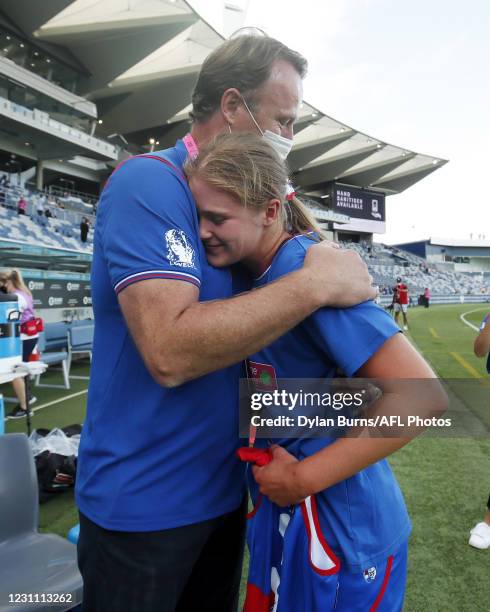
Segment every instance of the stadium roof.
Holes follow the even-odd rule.
[[[482,239],[457,239],[443,238],[431,237],[428,241],[430,244],[438,246],[457,247],[485,248],[490,248],[490,240]]]
[[[2,0],[1,9],[16,29],[52,49],[56,48],[84,73],[81,93],[96,103],[106,134],[117,133],[141,145],[147,144],[150,137],[158,140],[160,148],[169,146],[189,129],[188,104],[196,77],[204,58],[225,38],[203,20],[190,3],[183,0],[71,0]],[[360,187],[371,188],[390,194],[400,193],[446,163],[447,160],[421,154],[387,143],[344,124],[305,102],[297,126],[294,147],[288,159],[295,183],[312,196],[324,194],[328,184],[335,181]]]

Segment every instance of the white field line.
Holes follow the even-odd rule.
[[[474,331],[479,332],[479,328],[470,322],[466,320],[466,316],[473,313],[478,311],[485,310],[485,307],[481,307],[466,312],[460,315],[460,319],[467,325],[474,330]]]
[[[88,388],[84,390],[80,391],[46,403],[36,407],[37,408],[33,408],[33,412],[36,412],[47,407],[60,403],[73,398],[79,396],[88,392]],[[3,420],[7,421],[7,417]]]

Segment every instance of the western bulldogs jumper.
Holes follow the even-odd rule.
[[[209,266],[199,237],[198,218],[194,201],[181,171],[187,153],[183,142],[179,141],[174,149],[128,160],[111,176],[101,198],[97,217],[91,282],[95,320],[94,349],[87,412],[79,449],[77,483],[77,503],[81,512],[96,524],[107,529],[123,531],[149,531],[166,529],[203,521],[238,509],[244,493],[244,468],[235,456],[238,439],[237,401],[240,366],[226,368],[174,388],[163,388],[152,379],[130,335],[117,299],[117,294],[130,284],[147,279],[179,280],[200,287],[200,301],[226,298],[232,295],[231,272]]]
[[[259,493],[252,477],[251,494],[255,509],[249,514],[248,539],[250,554],[250,567],[245,612],[264,612],[270,609],[279,612],[312,612],[337,609],[347,611],[377,609],[393,612],[402,608],[406,569],[407,542],[411,527],[402,494],[386,459],[366,468],[352,477],[308,498],[298,506],[281,509]],[[323,308],[269,346],[250,358],[249,371],[257,378],[270,382],[275,378],[334,378],[339,367],[347,376],[352,376],[387,340],[399,331],[390,316],[372,302],[366,302],[355,307],[344,309]],[[270,266],[255,283],[260,286],[302,266],[306,251],[314,242],[306,236],[297,236],[282,244]],[[334,442],[330,439],[285,439],[271,441],[284,447],[300,460]],[[265,440],[258,440],[260,446],[266,446]]]

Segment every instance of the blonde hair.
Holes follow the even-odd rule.
[[[296,196],[288,197],[289,176],[286,166],[269,143],[261,137],[248,133],[225,133],[219,135],[201,148],[198,157],[186,161],[184,169],[188,179],[198,178],[211,187],[229,194],[243,205],[253,210],[258,211],[265,209],[271,199],[278,199],[281,204],[281,214],[284,229],[292,234],[316,233],[315,239],[320,240],[324,239],[323,231],[305,206]]]
[[[19,290],[31,296],[32,296],[31,292],[26,285],[21,274],[20,270],[16,269],[11,269],[13,270],[0,272],[0,282],[4,283],[10,281],[14,285],[15,289]]]

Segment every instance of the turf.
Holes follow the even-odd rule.
[[[405,496],[413,524],[413,532],[410,544],[409,570],[405,610],[417,612],[434,611],[446,612],[487,610],[490,597],[490,551],[479,551],[468,546],[468,531],[476,522],[482,520],[490,488],[490,439],[488,435],[480,438],[422,438],[414,441],[394,455],[390,460]],[[413,310],[409,316],[409,337],[429,361],[441,378],[475,378],[479,376],[487,380],[484,363],[473,355],[472,347],[476,332],[460,321],[460,314],[480,308],[466,319],[478,326],[490,306],[466,305],[449,305]],[[450,353],[458,353],[472,370],[465,367]],[[488,409],[486,423],[488,428],[490,413]],[[490,409],[490,387],[487,404]]]
[[[409,572],[405,610],[409,612],[468,612],[488,610],[490,598],[490,550],[479,551],[468,546],[469,529],[483,517],[490,486],[490,388],[488,388],[488,408],[471,407],[486,434],[479,437],[437,438],[424,437],[414,441],[394,455],[390,460],[404,493],[413,524],[413,532],[410,544]],[[472,347],[476,332],[461,321],[460,314],[474,311],[465,318],[478,327],[484,315],[490,311],[490,305],[466,305],[462,304],[413,309],[409,311],[409,338],[424,355],[441,378],[473,380],[475,385],[482,385],[489,380],[483,361],[473,355]],[[85,390],[87,385],[86,381],[73,380],[71,390],[35,389],[38,398],[32,423],[36,427],[60,426],[84,421],[86,393],[81,393],[64,401],[44,407],[43,405]],[[64,535],[78,521],[71,491],[52,498],[40,507],[40,529]],[[24,421],[7,421],[6,431],[25,431]],[[74,365],[73,374],[87,374],[88,365],[82,362]],[[245,566],[242,582],[242,597],[246,573]],[[4,387],[1,391],[8,395],[8,388]]]

